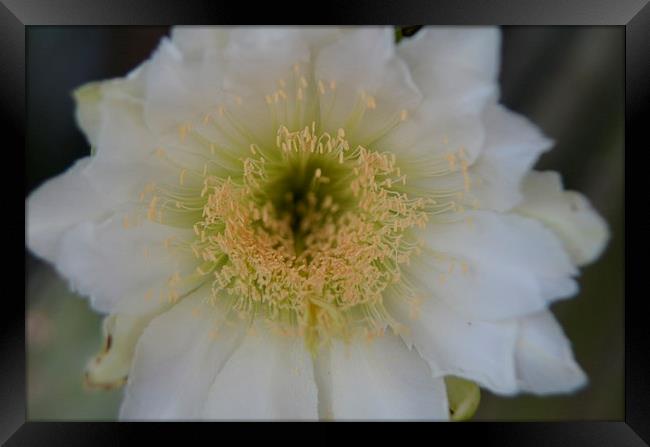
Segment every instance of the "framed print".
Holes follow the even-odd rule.
[[[3,326],[3,437],[9,445],[121,443],[157,422],[249,421],[426,422],[416,426],[455,438],[493,439],[501,445],[552,445],[568,440],[577,445],[647,445],[647,332],[641,298],[627,285],[638,282],[643,264],[631,260],[644,246],[634,231],[635,196],[645,188],[631,186],[634,152],[644,134],[639,113],[648,100],[648,8],[642,0],[610,9],[603,5],[498,3],[488,8],[377,3],[364,9],[339,8],[341,17],[322,20],[343,25],[228,25],[237,17],[206,3],[176,10],[170,3],[138,7],[4,3],[2,7],[2,99],[7,151],[25,170],[22,219],[11,218],[9,229],[24,225],[25,306],[7,294],[8,323]],[[156,424],[161,433],[190,429],[213,430],[209,424]]]

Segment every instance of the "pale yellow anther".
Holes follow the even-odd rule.
[[[174,286],[175,285],[181,281],[181,277],[179,273],[177,272],[176,272],[168,278],[168,283],[170,286]]]
[[[469,192],[471,187],[471,180],[468,171],[468,166],[467,162],[465,158],[461,158],[461,166],[464,184],[464,188],[465,192]]]
[[[185,125],[180,125],[179,128],[179,139],[182,141],[184,141],[187,133],[187,126]]]
[[[464,178],[464,188],[465,192],[469,192],[471,188],[471,180],[469,176],[470,175],[465,175]]]
[[[169,249],[171,245],[172,239],[173,241],[173,236],[171,237],[167,237],[169,238],[164,239],[163,244],[166,249]]]
[[[449,168],[452,172],[456,170],[456,158],[455,154],[451,153],[448,153],[446,157],[449,165]]]
[[[348,337],[349,325],[366,327],[369,338],[381,336],[386,323],[394,324],[381,303],[388,287],[399,287],[400,294],[407,296],[412,293],[401,270],[419,250],[419,243],[410,235],[410,229],[424,226],[431,201],[409,197],[399,185],[406,185],[406,177],[399,168],[394,154],[377,152],[356,144],[351,148],[343,127],[332,133],[317,131],[318,125],[313,121],[302,127],[279,126],[276,136],[276,148],[249,143],[249,154],[242,146],[242,175],[225,178],[216,177],[220,167],[216,163],[211,173],[204,162],[202,174],[193,166],[187,179],[187,168],[179,167],[179,184],[143,190],[140,198],[155,190],[146,214],[151,219],[186,219],[202,216],[186,227],[195,234],[189,241],[178,238],[170,248],[170,238],[163,241],[170,254],[186,252],[200,260],[188,277],[205,276],[214,289],[208,301],[220,305],[250,321],[262,319],[286,336],[305,336],[306,340],[325,339],[331,336]],[[173,275],[160,299],[175,303],[179,298],[180,276]],[[308,180],[298,196],[281,189],[285,183],[285,177]],[[308,80],[301,76],[291,80],[297,100],[304,100]],[[292,203],[301,219],[293,221],[279,203]],[[284,89],[265,96],[266,103],[288,99]],[[318,89],[323,94],[327,85],[334,91],[337,82],[318,82]],[[376,108],[376,99],[366,94],[365,103],[369,109]],[[212,155],[218,153],[216,142],[205,142]],[[194,179],[203,174],[203,185],[196,185]],[[272,199],[268,191],[278,191],[280,195]],[[232,150],[229,142],[224,144],[224,151]],[[196,196],[187,196],[194,187]]]
[[[156,206],[158,201],[158,197],[157,196],[153,196],[151,200],[148,208],[147,217],[150,220],[154,220],[156,215]]]

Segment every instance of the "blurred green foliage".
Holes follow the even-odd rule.
[[[27,290],[28,306],[26,314],[28,415],[28,420],[84,420],[115,419],[123,391],[103,391],[86,389],[83,385],[83,373],[87,362],[101,348],[101,316],[89,308],[88,301],[72,293],[65,282],[49,267],[37,261],[30,260],[29,270],[30,274]]]

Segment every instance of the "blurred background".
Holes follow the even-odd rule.
[[[582,269],[579,296],[555,304],[552,309],[572,343],[577,360],[590,377],[589,386],[573,395],[543,398],[526,395],[505,399],[482,390],[481,405],[473,420],[622,420],[624,416],[623,222],[624,74],[624,27],[548,27],[503,27],[502,61],[500,79],[502,102],[510,108],[528,117],[556,142],[556,146],[539,160],[536,169],[561,171],[566,188],[582,191],[609,223],[612,237],[604,255],[594,264]],[[75,123],[71,91],[86,82],[122,76],[147,58],[162,36],[170,34],[167,27],[30,27],[27,34],[27,109],[26,196],[45,180],[62,172],[77,159],[90,153],[88,145]],[[66,283],[50,267],[26,252],[28,280],[26,294],[27,375],[28,420],[111,420],[116,418],[123,391],[100,391],[83,389],[82,377],[85,364],[101,347],[101,317],[89,308],[86,300],[70,292]],[[416,29],[408,27],[398,34],[410,35]]]

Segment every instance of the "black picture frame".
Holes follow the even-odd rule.
[[[353,2],[337,0],[294,22],[390,24],[424,23],[428,24],[563,25],[613,25],[626,27],[625,147],[626,201],[646,210],[648,187],[633,187],[632,169],[639,169],[641,153],[648,148],[642,112],[650,102],[650,7],[647,0],[620,0],[616,2],[577,0],[536,1],[532,0],[446,0],[442,2],[371,0]],[[6,197],[15,208],[4,232],[16,253],[25,253],[24,241],[17,237],[24,230],[24,197],[16,191],[18,166],[24,166],[25,124],[26,27],[34,25],[132,25],[219,24],[242,22],[290,22],[289,10],[311,12],[311,6],[283,4],[226,5],[212,1],[177,2],[165,0],[114,0],[110,1],[66,0],[1,0],[0,9],[0,141],[6,154],[15,158],[1,177]],[[642,291],[625,295],[625,359],[625,416],[623,421],[588,421],[583,422],[438,424],[424,428],[432,439],[453,439],[459,446],[469,439],[506,446],[642,446],[650,442],[650,371],[648,359],[650,332],[644,302],[646,298],[640,283],[645,268],[641,256],[648,246],[641,231],[633,231],[632,208],[625,210],[625,227],[626,291]],[[24,308],[16,294],[6,290],[3,297],[0,337],[0,438],[7,446],[100,445],[123,445],[152,426],[148,423],[110,423],[26,422]],[[201,430],[209,437],[214,428],[211,424],[156,424],[155,432],[170,440],[180,431],[183,440],[192,440]],[[251,428],[236,424],[230,430],[240,431],[239,435],[251,435]],[[382,432],[391,425],[375,424],[373,428]],[[283,426],[264,427],[265,435]],[[11,274],[4,279],[7,285],[15,276]],[[641,262],[633,262],[637,254]]]

